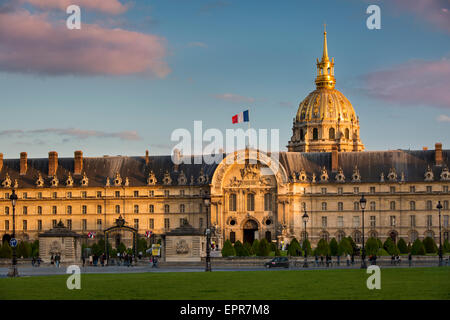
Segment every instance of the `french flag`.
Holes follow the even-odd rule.
[[[232,117],[232,123],[234,124],[236,123],[249,122],[249,111],[247,110],[242,112],[238,114],[237,114]]]

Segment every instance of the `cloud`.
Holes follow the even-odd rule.
[[[434,106],[444,108],[450,108],[450,60],[446,59],[435,61],[412,61],[395,66],[385,70],[373,72],[362,77],[365,84],[365,91],[367,95],[379,99],[391,102],[408,105],[417,105]]]
[[[392,3],[402,10],[409,11],[413,13],[418,17],[425,20],[430,23],[443,30],[450,33],[450,14],[449,10],[450,8],[448,0],[413,0],[415,1],[407,0],[393,0]]]
[[[35,137],[38,135],[42,135],[51,134],[58,136],[81,139],[93,138],[115,138],[126,141],[134,141],[141,140],[141,138],[136,131],[107,132],[100,131],[94,130],[85,130],[73,128],[64,129],[54,128],[44,128],[46,129],[27,130],[29,131],[19,130],[6,130],[0,131],[0,136],[8,136],[17,135],[22,136],[27,135]]]
[[[225,93],[223,94],[218,94],[214,95],[215,98],[221,100],[239,103],[252,103],[256,100],[254,98],[248,97],[230,93]]]
[[[440,115],[435,119],[439,122],[446,122],[450,123],[450,116],[442,114],[443,115]]]
[[[226,1],[222,1],[218,0],[220,1],[212,1],[203,5],[200,9],[200,11],[205,13],[208,12],[209,12],[215,9],[218,9],[226,7],[230,5],[230,3]]]
[[[0,13],[0,71],[53,75],[123,75],[139,73],[152,75],[162,78],[169,73],[170,69],[164,59],[166,55],[166,39],[157,36],[119,29],[112,29],[104,28],[94,24],[82,23],[82,30],[70,30],[66,28],[65,21],[61,21],[57,24],[50,21],[47,14],[37,13],[33,14],[23,9],[10,13]]]
[[[77,1],[69,0],[19,0],[23,3],[27,3],[41,9],[59,9],[65,11],[67,7],[74,4],[79,6],[84,9],[84,8],[94,10],[108,14],[116,15],[121,14],[127,11],[129,5],[124,5],[118,0],[75,0]]]
[[[202,42],[189,42],[188,45],[190,47],[198,47],[207,48],[208,46],[208,45]]]
[[[287,108],[291,108],[295,105],[293,103],[284,101],[280,101],[282,102],[279,102],[280,107]]]

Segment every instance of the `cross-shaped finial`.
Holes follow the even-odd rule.
[[[326,33],[326,23],[324,21],[324,33]]]

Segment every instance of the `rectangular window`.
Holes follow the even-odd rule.
[[[322,202],[322,211],[327,211],[327,203],[326,202]]]
[[[57,207],[56,206],[52,206],[52,212],[53,214],[57,214]]]
[[[53,192],[52,194],[52,198],[55,199],[57,198],[57,192]]]
[[[356,202],[354,202],[354,211],[359,211],[359,207],[360,205],[358,201]]]
[[[443,203],[443,208],[444,210],[448,210],[449,208],[449,201],[447,200],[446,199]]]
[[[448,193],[449,188],[447,187],[449,186],[443,186],[443,193]]]
[[[102,192],[101,191],[97,191],[97,198],[101,198],[102,196]]]
[[[27,206],[24,206],[23,209],[23,215],[27,215],[28,211],[28,210]]]
[[[180,190],[180,196],[185,196],[185,190]]]
[[[353,216],[353,226],[354,228],[358,228],[360,225],[360,216]]]
[[[180,218],[180,227],[184,225],[186,221],[187,222],[188,221],[184,218]]]
[[[27,220],[23,220],[23,231],[26,231],[27,229]]]
[[[395,187],[391,186],[390,189],[390,193],[395,193],[396,191]]]
[[[88,192],[84,191],[80,194],[82,194],[82,198],[87,198],[87,193]]]
[[[39,206],[37,208],[37,213],[38,215],[42,215],[42,208],[43,207]]]
[[[342,187],[338,187],[338,194],[343,194],[343,188]]]
[[[359,194],[359,187],[354,187],[354,194]]]
[[[52,226],[54,229],[57,225],[57,221],[58,220],[54,219],[52,221]]]
[[[154,219],[149,219],[149,229],[154,229]]]
[[[9,197],[9,193],[5,193],[5,199],[7,199],[8,200],[10,196]]]
[[[449,215],[444,215],[443,218],[443,224],[444,228],[448,228],[449,226]]]
[[[203,206],[201,202],[199,205],[199,213],[202,213],[203,211]]]
[[[202,228],[203,226],[203,218],[199,218],[199,228]]]
[[[321,192],[322,194],[326,194],[327,192],[327,188],[321,188]]]
[[[66,195],[67,198],[72,198],[72,192],[67,192]]]
[[[82,214],[87,214],[87,207],[88,206],[84,205],[82,207]]]
[[[184,213],[185,211],[185,205],[184,204],[180,204],[180,213]]]
[[[87,220],[86,219],[82,219],[82,230],[85,231],[87,230]]]
[[[322,216],[322,228],[326,228],[327,226],[327,217],[326,216]]]
[[[115,191],[115,197],[118,198],[120,197],[120,191]]]
[[[67,219],[66,224],[67,224],[67,228],[70,230],[72,230],[72,220],[71,219]]]
[[[149,205],[149,213],[154,213],[154,205],[150,204],[152,205]]]
[[[9,207],[5,207],[5,215],[9,215],[10,209]]]
[[[97,230],[102,230],[102,220],[101,219],[97,219]]]
[[[432,210],[433,209],[432,206],[432,201],[428,200],[426,203],[426,209],[428,210]]]
[[[139,191],[134,191],[134,197],[139,197]]]
[[[165,229],[169,229],[170,227],[170,222],[169,218],[165,218],[164,221],[164,227]]]
[[[38,192],[37,194],[37,198],[40,199],[42,199],[42,192]]]
[[[169,190],[164,190],[164,195],[165,197],[169,197]]]
[[[8,231],[9,229],[9,220],[5,220],[5,231]]]
[[[68,205],[70,206],[67,206],[67,214],[72,214],[72,206]]]
[[[37,227],[38,231],[42,231],[42,220],[38,220],[37,223]]]
[[[164,211],[165,213],[169,213],[170,211],[170,207],[167,203],[165,206],[164,204]]]
[[[410,225],[411,227],[415,227],[416,225],[416,216],[414,215],[410,215]]]
[[[375,193],[375,187],[370,187],[370,193],[373,194]]]
[[[101,205],[97,205],[97,213],[100,214],[102,213],[102,206]]]
[[[415,186],[410,186],[410,193],[415,193]]]
[[[116,205],[115,207],[115,211],[118,215],[120,212],[120,205]]]
[[[338,211],[343,211],[343,203],[342,202],[338,202]]]
[[[370,226],[372,227],[376,227],[376,216],[370,216]]]
[[[344,217],[342,216],[338,216],[337,219],[337,227],[342,228],[344,225]]]
[[[376,209],[376,204],[373,200],[371,203],[370,201],[370,209],[371,211],[375,211]]]
[[[432,193],[432,186],[427,186],[426,189],[427,194],[428,193]]]
[[[390,226],[395,227],[396,225],[396,216],[390,216]]]
[[[155,191],[151,190],[150,189],[149,194],[150,197],[154,197],[154,192]]]
[[[23,195],[23,199],[27,199],[28,197],[27,196],[27,192],[24,192]]]
[[[135,214],[139,213],[139,205],[134,205],[134,212]]]
[[[427,215],[427,227],[431,227],[432,225],[432,215]]]
[[[396,209],[396,205],[395,201],[391,201],[390,204],[390,210],[395,210]]]

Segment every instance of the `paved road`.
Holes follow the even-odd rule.
[[[149,266],[139,265],[131,267],[121,266],[97,267],[90,266],[81,267],[81,272],[86,274],[107,273],[148,273],[171,272],[204,272],[204,267],[185,267],[181,266],[173,267],[166,266],[158,268],[152,268]],[[39,267],[23,266],[19,266],[18,268],[20,276],[33,276],[56,275],[62,275],[66,274],[66,266],[62,266],[59,268],[44,265]],[[258,271],[265,270],[264,266],[231,267],[213,267],[213,271]],[[296,267],[292,267],[288,270],[314,270],[337,269],[359,269],[360,265],[348,266],[336,266],[332,268],[320,267],[312,267],[306,268]],[[6,267],[0,267],[0,277],[6,277],[9,269]],[[381,268],[409,268],[407,264],[403,265],[397,266],[381,266]],[[424,264],[416,267],[434,267],[437,265],[428,265]],[[269,271],[286,270],[285,268],[274,268]]]

